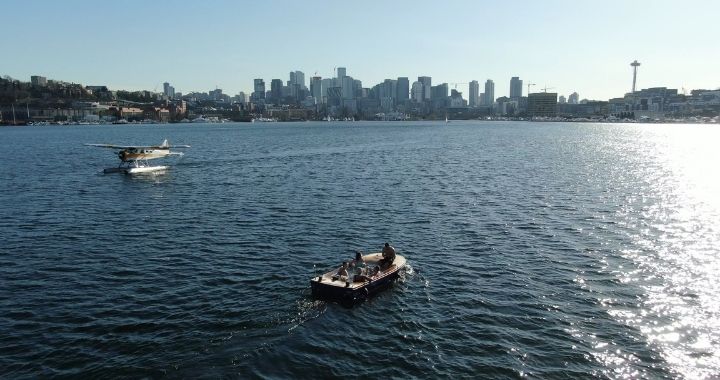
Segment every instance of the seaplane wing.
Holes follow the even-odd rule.
[[[162,144],[158,145],[147,146],[137,145],[126,145],[104,144],[83,144],[86,146],[100,147],[104,148],[117,149],[159,149],[182,148],[190,148],[190,145],[170,145],[167,139],[165,139]]]
[[[104,148],[119,149],[125,149],[144,148],[152,148],[152,146],[126,146],[122,145],[106,144],[83,144],[86,146],[100,147]]]

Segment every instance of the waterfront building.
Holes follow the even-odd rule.
[[[394,103],[392,97],[380,97],[380,107],[383,111],[388,112],[392,111]]]
[[[557,93],[549,93],[544,92],[538,93],[528,94],[528,102],[527,111],[530,116],[553,117],[557,115]]]
[[[474,80],[469,83],[469,106],[472,107],[476,107],[480,104],[478,104],[479,98],[479,82],[476,80]]]
[[[522,91],[523,81],[518,78],[520,77],[512,77],[510,81],[510,93],[509,98],[512,99],[517,99],[522,97]]]
[[[495,100],[494,93],[494,83],[492,80],[488,79],[485,84],[485,90],[484,95],[485,93],[484,105],[493,105]]]
[[[559,96],[559,100],[558,102],[559,104],[563,104],[567,103],[566,98],[565,96]]]
[[[570,104],[579,104],[579,95],[577,92],[573,92],[573,93],[569,95],[568,102]]]
[[[47,78],[43,76],[31,76],[31,84],[34,86],[39,86],[43,87],[47,86]]]
[[[409,79],[406,77],[398,77],[396,83],[397,83],[396,88],[397,92],[395,96],[399,103],[403,103],[409,99],[409,94],[410,90]]]

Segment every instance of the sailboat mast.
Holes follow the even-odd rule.
[[[14,106],[14,102],[12,105],[13,121],[13,125],[14,125],[18,124],[16,122],[16,118]]]

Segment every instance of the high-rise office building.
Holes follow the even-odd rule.
[[[484,104],[487,105],[493,105],[495,101],[494,90],[494,83],[492,80],[488,79],[485,83],[485,93],[484,91],[485,97]]]
[[[568,103],[571,104],[579,104],[579,94],[576,92],[571,93],[568,98]]]
[[[423,85],[420,81],[416,81],[412,83],[411,94],[411,98],[413,102],[418,103],[422,102],[423,100]]]
[[[509,98],[512,99],[516,99],[522,97],[522,91],[523,81],[518,78],[520,77],[512,77],[510,81],[510,94]]]
[[[311,96],[315,98],[316,102],[319,103],[322,101],[322,78],[318,76],[313,76],[315,77],[311,77],[310,84],[310,90]]]
[[[410,89],[409,80],[407,77],[398,77],[396,87],[397,93],[395,97],[399,102],[403,102],[409,99],[409,93]]]
[[[566,101],[566,97],[564,96],[559,96],[558,101],[559,104],[564,104],[568,101]]]
[[[292,72],[292,70],[289,74],[289,80],[288,85],[297,85],[302,89],[306,88],[305,84],[304,73],[300,71],[296,71]]]
[[[433,100],[444,99],[448,97],[449,89],[449,87],[447,83],[443,83],[441,84],[436,86],[432,86],[431,89],[431,99]]]
[[[271,82],[271,95],[272,101],[276,102],[280,102],[283,96],[282,92],[283,82],[281,79],[272,79]]]
[[[254,79],[254,91],[252,95],[253,100],[256,100],[265,99],[265,83],[263,79]]]
[[[410,80],[406,77],[399,77],[397,80],[397,94],[395,94],[395,98],[400,102],[403,102],[410,99]]]
[[[354,87],[355,82],[353,78],[349,76],[344,76],[340,78],[339,77],[341,90],[341,95],[342,99],[353,99],[355,94]]]
[[[340,79],[346,76],[346,68],[344,67],[338,67],[337,70],[337,78],[341,78]]]
[[[418,82],[422,83],[423,89],[423,100],[429,100],[431,99],[432,89],[432,82],[431,77],[425,76],[422,76],[418,77]]]
[[[476,107],[480,104],[478,104],[479,100],[479,82],[475,80],[474,80],[469,83],[469,106],[472,107]]]

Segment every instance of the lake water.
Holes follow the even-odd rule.
[[[717,126],[486,122],[350,123],[298,123],[0,127],[0,377],[252,377],[539,378],[711,378],[720,376],[720,176],[720,130]],[[388,240],[410,264],[393,288],[352,309],[309,298],[309,278],[351,257],[354,251],[375,252]],[[118,162],[113,150],[85,147],[83,143],[158,144],[166,137],[172,143],[193,145],[165,174],[134,176],[100,173]]]

